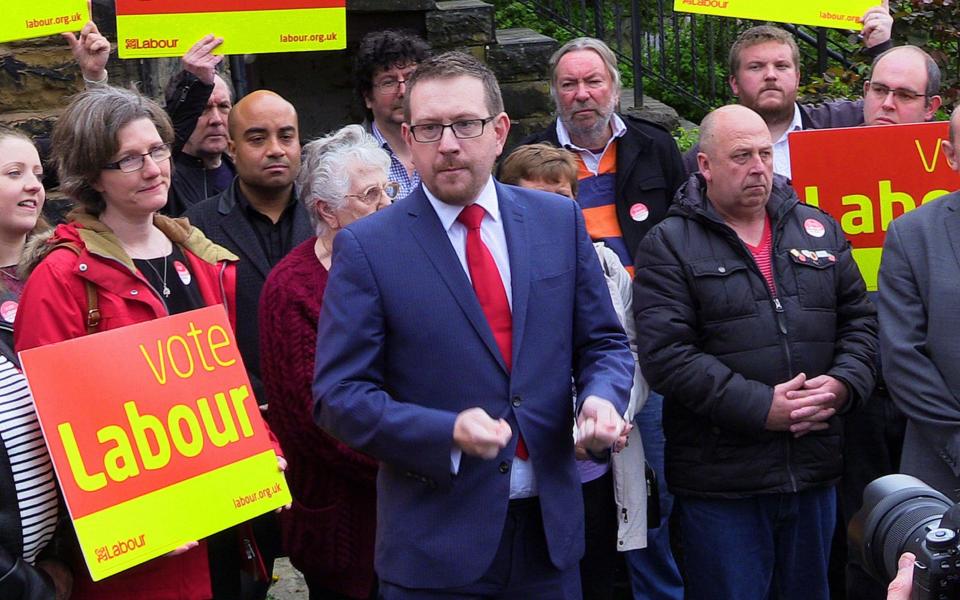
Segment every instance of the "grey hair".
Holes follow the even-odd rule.
[[[119,131],[130,123],[142,119],[148,119],[154,124],[163,142],[169,144],[173,142],[174,130],[167,113],[155,102],[135,91],[111,86],[97,86],[73,96],[54,128],[51,141],[53,162],[58,173],[61,191],[77,202],[91,215],[99,216],[105,207],[105,203],[100,193],[92,187],[99,178],[104,167],[120,149]]]
[[[589,50],[597,53],[602,60],[618,95],[621,87],[621,80],[616,56],[606,43],[596,38],[588,37],[579,37],[569,41],[559,48],[549,59],[550,73],[550,90],[555,103],[559,106],[557,91],[556,69],[561,59],[567,54],[574,51]]]
[[[390,158],[373,136],[366,132],[362,126],[354,124],[346,126],[323,137],[307,143],[303,148],[303,159],[297,182],[301,200],[311,220],[317,235],[321,236],[328,232],[329,226],[319,217],[317,204],[323,203],[331,210],[338,210],[344,207],[351,180],[351,164],[356,163],[379,167],[387,174],[390,166]]]

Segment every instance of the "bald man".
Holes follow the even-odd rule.
[[[957,316],[960,310],[960,192],[954,192],[915,209],[894,220],[887,231],[879,274],[879,311],[882,328],[880,337],[882,364],[890,396],[908,418],[900,471],[919,478],[955,501],[960,501],[960,403],[960,347],[957,343]],[[952,169],[960,171],[960,112],[959,108],[952,114],[949,141],[943,142],[943,150]]]
[[[864,124],[869,125],[882,125],[931,121],[943,102],[939,95],[941,72],[938,65],[928,53],[918,47],[907,45],[885,51],[874,60],[869,78],[864,84]]]
[[[800,202],[785,178],[773,175],[773,145],[768,127],[758,114],[741,105],[718,108],[703,121],[697,172],[681,188],[668,216],[645,236],[637,253],[634,305],[637,329],[647,333],[637,342],[645,377],[665,396],[666,474],[682,526],[685,563],[694,569],[686,579],[686,598],[776,598],[805,600],[829,598],[827,570],[836,506],[834,485],[841,471],[839,414],[862,402],[873,386],[877,320],[840,226],[825,212]]]
[[[293,184],[300,167],[300,146],[297,112],[290,103],[274,92],[261,90],[247,95],[232,108],[229,121],[229,150],[234,159],[237,174],[231,186],[218,195],[191,207],[186,214],[190,222],[202,230],[208,238],[237,254],[241,259],[238,269],[238,344],[258,400],[263,403],[263,389],[259,374],[258,306],[261,289],[270,270],[294,247],[311,236],[312,231],[307,214],[297,200]]]
[[[191,223],[201,229],[209,239],[227,248],[241,258],[237,271],[237,342],[257,399],[263,405],[265,396],[260,374],[258,308],[261,291],[270,270],[293,248],[314,234],[308,216],[296,196],[294,181],[299,171],[301,150],[296,109],[275,92],[260,90],[247,95],[231,109],[229,121],[229,152],[233,156],[237,174],[230,186],[219,194],[192,206],[185,214]],[[268,570],[272,570],[273,560],[280,553],[280,538],[275,516],[271,513],[254,520],[254,530]],[[264,599],[269,582],[257,582],[255,597]]]
[[[865,487],[873,480],[886,475],[899,472],[906,429],[906,419],[891,398],[882,373],[878,371],[876,389],[864,406],[848,415],[844,425],[844,472],[840,487],[840,510],[843,521],[839,526],[846,532],[845,524],[861,506]],[[863,113],[865,125],[890,125],[931,121],[943,102],[939,94],[941,73],[937,63],[923,50],[915,46],[905,45],[885,51],[874,60],[863,90]],[[846,566],[846,600],[882,600],[886,595],[886,588],[862,570],[858,548],[848,548],[849,559]],[[879,148],[874,158],[882,162],[886,159],[884,150]],[[876,292],[870,294],[871,301],[876,302]]]

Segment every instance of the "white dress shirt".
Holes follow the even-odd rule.
[[[802,123],[799,105],[794,103],[795,110],[793,120],[787,129],[777,141],[773,145],[773,172],[791,178],[791,169],[790,154],[788,140],[789,134],[795,131],[802,130]]]
[[[558,140],[561,147],[574,151],[580,156],[586,168],[595,176],[598,174],[600,162],[608,149],[616,140],[627,133],[627,127],[619,115],[613,113],[611,117],[610,124],[613,133],[599,154],[595,153],[593,149],[582,148],[573,143],[562,121],[558,118],[556,122],[556,128]]]
[[[480,229],[481,238],[493,257],[503,281],[508,301],[512,311],[512,299],[511,274],[507,244],[493,177],[491,176],[475,202],[486,210]],[[424,184],[423,188],[428,200],[439,218],[457,255],[463,269],[469,280],[470,275],[466,257],[466,249],[467,227],[456,220],[464,207],[447,204],[436,198]],[[510,498],[514,499],[535,496],[538,492],[535,474],[531,462],[515,458],[512,462],[510,485]],[[454,447],[451,451],[451,469],[454,474],[458,473],[462,453],[462,449]],[[513,435],[519,434],[514,430]]]

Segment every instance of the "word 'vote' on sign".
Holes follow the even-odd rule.
[[[21,357],[53,463],[92,578],[99,580],[290,502],[290,496],[256,403],[223,306],[214,306],[22,352]]]
[[[948,165],[941,144],[950,134],[947,122],[801,131],[789,135],[792,183],[802,201],[821,207],[838,221],[851,245],[868,290],[875,292],[884,238],[891,221],[906,212],[959,188],[960,178]]]
[[[3,16],[0,20],[0,42],[40,37],[68,31],[79,31],[90,18],[88,0],[34,0],[28,1],[10,0],[3,3]]]
[[[879,4],[879,0],[805,0],[801,2],[771,2],[767,0],[674,0],[674,10],[678,11],[747,19],[770,21],[834,28],[859,30],[863,27],[858,20],[870,7]]]
[[[118,51],[120,58],[178,57],[184,55],[193,44],[206,35],[212,33],[225,40],[216,52],[226,54],[245,54],[342,49],[346,47],[346,0],[116,0]]]

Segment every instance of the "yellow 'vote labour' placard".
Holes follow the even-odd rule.
[[[880,4],[879,0],[813,0],[778,2],[767,0],[674,0],[674,10],[678,11],[757,20],[763,20],[834,28],[860,30],[862,26],[858,21],[868,8]]]
[[[789,134],[792,185],[801,199],[826,211],[838,221],[852,246],[853,257],[857,261],[868,290],[875,292],[885,235],[891,221],[908,211],[960,188],[960,177],[949,166],[941,143],[949,137],[948,122],[927,123],[800,131]]]
[[[196,41],[211,33],[225,40],[216,52],[227,54],[245,54],[342,49],[346,47],[346,0],[116,0],[118,51],[121,58],[177,57],[183,55]]]
[[[290,502],[291,497],[253,394],[223,306],[214,306],[21,352],[20,356],[60,485],[92,578],[96,581],[164,554],[192,540],[198,540]]]
[[[39,37],[70,31],[79,31],[90,18],[87,0],[33,0],[27,1],[11,0],[3,4],[3,15],[0,19],[0,42]]]

